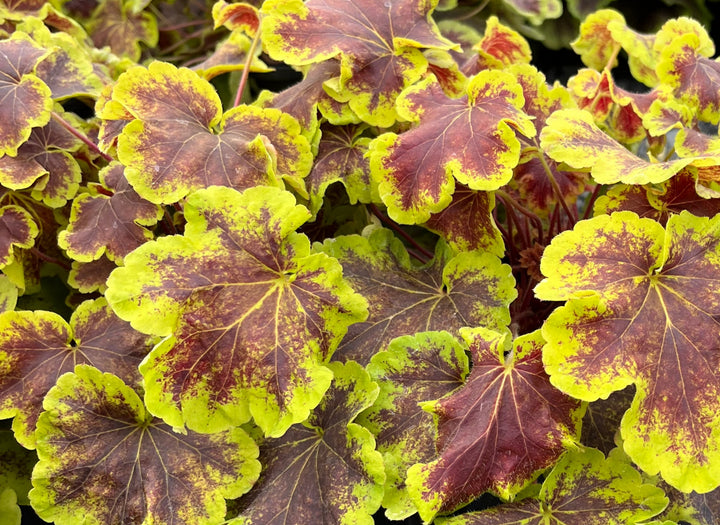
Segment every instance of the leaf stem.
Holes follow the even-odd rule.
[[[541,220],[534,213],[527,209],[519,203],[511,196],[503,190],[496,190],[496,196],[502,200],[506,208],[512,207],[530,219],[531,222],[538,232],[538,242],[542,243],[543,237],[543,228]]]
[[[86,136],[73,127],[73,126],[57,113],[53,110],[52,115],[54,119],[64,127],[67,131],[80,140],[91,150],[108,162],[112,162],[114,159],[103,151],[93,142]]]
[[[55,264],[60,267],[67,271],[71,271],[71,265],[67,264],[66,262],[51,256],[45,254],[33,246],[29,249],[30,253],[31,253],[39,259],[52,264]]]
[[[434,254],[422,246],[416,241],[394,221],[384,214],[380,210],[374,203],[368,205],[372,213],[385,224],[386,224],[412,246],[422,257],[418,256],[418,253],[414,253],[409,250],[407,252],[421,262],[426,263],[434,258]]]
[[[251,64],[260,40],[260,27],[258,27],[248,51],[245,63],[238,86],[234,103],[234,107],[235,107],[241,104],[242,97],[246,86],[249,75]],[[261,18],[260,23],[263,22]]]
[[[538,157],[543,167],[550,182],[557,200],[564,210],[567,215],[570,219],[573,226],[577,219],[577,211],[572,213],[565,200],[562,194],[562,192],[556,179],[548,163],[544,153],[540,149],[538,152]]]

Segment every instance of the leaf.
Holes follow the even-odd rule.
[[[636,392],[631,408],[624,415],[621,428],[625,451],[638,466],[650,474],[660,473],[664,480],[683,491],[707,492],[720,484],[719,419],[707,416],[716,412],[720,393],[715,353],[720,336],[717,326],[717,292],[719,275],[716,256],[720,248],[718,218],[698,218],[687,212],[670,216],[665,229],[653,220],[641,218],[630,212],[617,212],[577,223],[573,230],[557,235],[544,253],[540,269],[546,277],[534,290],[539,299],[566,301],[566,305],[555,310],[543,325],[543,334],[547,341],[543,361],[554,385],[572,396],[589,401],[606,397],[612,392],[634,383]]]
[[[34,246],[39,230],[37,225],[29,212],[20,206],[11,205],[0,207],[0,268],[5,267],[12,263],[15,259],[15,248],[30,248]]]
[[[310,171],[312,157],[308,143],[294,118],[275,109],[263,109],[251,106],[238,106],[222,115],[220,100],[213,86],[190,70],[154,61],[147,69],[139,66],[130,69],[119,78],[113,90],[113,101],[117,102],[136,119],[126,125],[118,140],[118,158],[126,167],[126,175],[135,190],[144,198],[156,203],[173,203],[196,189],[213,185],[223,185],[240,189],[261,184],[282,185],[279,177],[302,178]]]
[[[635,155],[602,131],[596,126],[591,115],[585,111],[573,109],[561,109],[548,118],[547,125],[541,133],[540,140],[543,150],[556,161],[566,163],[576,169],[590,168],[593,179],[600,184],[613,184],[617,182],[628,184],[643,184],[664,182],[687,166],[710,166],[720,164],[720,155],[710,155],[672,160],[664,162],[649,162]]]
[[[14,310],[17,302],[18,292],[18,288],[6,275],[0,274],[0,313]]]
[[[204,60],[191,68],[203,78],[209,80],[226,72],[244,70],[247,59],[247,55],[251,46],[251,41],[243,33],[238,30],[231,33],[228,38],[217,44],[215,51]],[[253,57],[250,67],[250,72],[256,73],[261,72],[267,73],[273,70],[256,57]]]
[[[340,261],[346,278],[354,290],[366,298],[370,312],[367,320],[350,326],[335,355],[335,360],[353,360],[366,365],[376,353],[385,349],[395,337],[414,334],[419,331],[446,330],[455,334],[463,326],[485,326],[502,330],[510,323],[508,306],[516,296],[510,268],[502,264],[497,256],[487,252],[466,252],[455,255],[442,244],[438,246],[434,260],[422,267],[413,266],[401,242],[388,229],[366,229],[363,236],[357,235],[339,237],[325,242],[322,250]]]
[[[473,358],[472,370],[463,386],[439,400],[424,404],[424,408],[434,414],[437,426],[437,449],[440,457],[430,462],[417,464],[409,468],[407,482],[408,490],[423,520],[430,521],[436,514],[451,511],[488,491],[510,498],[527,485],[543,470],[556,462],[568,444],[574,441],[578,432],[582,409],[579,403],[553,388],[542,366],[541,351],[544,342],[538,331],[520,337],[512,343],[509,333],[502,334],[485,328],[467,329],[461,331]]]
[[[22,516],[20,507],[17,504],[17,498],[15,493],[12,488],[5,487],[0,483],[0,518],[3,524],[12,525],[21,525]]]
[[[505,2],[511,6],[519,13],[528,19],[534,25],[540,25],[545,19],[554,19],[560,17],[563,11],[563,3],[559,0],[505,0]]]
[[[369,162],[366,155],[370,138],[362,135],[366,126],[351,125],[340,127],[324,123],[321,128],[322,137],[317,147],[318,151],[311,171],[306,180],[307,185],[310,196],[310,210],[315,213],[321,208],[323,197],[328,186],[336,182],[341,182],[347,191],[351,205],[357,202],[368,203],[373,202],[376,193],[373,189],[370,176]]]
[[[60,208],[76,195],[82,178],[81,169],[75,157],[83,144],[54,119],[47,124],[33,129],[27,141],[19,147],[16,156],[8,156],[0,157],[0,184],[12,190],[31,188],[33,198],[55,208]]]
[[[490,192],[475,191],[461,184],[457,184],[450,203],[447,207],[438,213],[432,215],[423,226],[428,229],[441,235],[451,248],[457,252],[480,250],[501,256],[505,253],[501,234],[496,225],[492,216],[492,211],[495,206],[494,194]]]
[[[686,169],[662,184],[649,187],[617,185],[612,187],[606,194],[598,198],[594,207],[594,215],[609,214],[616,211],[633,211],[641,217],[651,218],[664,225],[672,214],[678,214],[685,210],[696,216],[711,217],[720,212],[720,198],[703,198],[696,192],[696,181],[691,171]]]
[[[86,263],[81,263],[73,261],[68,277],[68,284],[82,293],[91,293],[95,291],[105,292],[106,288],[106,281],[110,274],[117,266],[104,255],[94,261]]]
[[[417,122],[416,126],[399,135],[392,133],[383,134],[371,143],[371,172],[379,187],[380,196],[388,208],[389,216],[401,223],[412,224],[426,222],[432,213],[439,212],[448,206],[455,186],[455,180],[475,190],[493,191],[508,182],[519,159],[520,145],[515,135],[516,130],[530,138],[536,133],[531,121],[521,110],[523,102],[522,91],[513,76],[506,72],[490,70],[481,72],[468,82],[466,97],[449,99],[437,83],[426,80],[406,90],[398,100],[398,112],[404,119]]]
[[[225,498],[235,498],[248,491],[257,478],[260,468],[257,458],[258,449],[250,437],[240,428],[210,435],[177,433],[147,412],[136,392],[115,376],[81,364],[71,373],[64,374],[48,393],[44,403],[45,410],[38,423],[38,453],[40,460],[33,473],[33,488],[30,494],[31,505],[43,519],[53,521],[59,525],[81,523],[109,525],[133,523],[184,524],[202,524],[219,523],[225,515]]]
[[[708,493],[703,494],[699,494],[695,492],[683,493],[664,483],[660,482],[659,486],[663,489],[670,500],[668,507],[662,516],[666,518],[674,520],[673,522],[687,523],[691,525],[713,525],[717,523],[720,518],[720,489],[716,489]]]
[[[163,215],[160,207],[141,198],[132,188],[124,176],[123,166],[118,163],[114,163],[102,169],[99,175],[102,184],[90,184],[90,192],[79,195],[73,202],[68,227],[58,235],[58,245],[77,261],[88,262],[99,259],[104,253],[111,261],[120,261],[130,252],[145,242],[153,238],[153,233],[143,226],[153,226]]]
[[[611,68],[617,65],[617,59],[615,54],[615,47],[620,47],[613,37],[611,29],[613,25],[617,28],[626,26],[626,21],[622,14],[612,9],[601,9],[587,16],[580,26],[580,32],[576,40],[571,43],[571,47],[580,57],[582,61],[586,66],[601,72],[607,66]]]
[[[174,427],[185,425],[197,431],[215,432],[245,423],[252,417],[268,436],[281,436],[292,424],[304,420],[330,385],[331,372],[321,365],[330,357],[350,324],[366,318],[366,302],[349,288],[338,262],[322,253],[311,253],[308,238],[294,231],[310,217],[306,208],[296,205],[292,195],[276,188],[256,187],[241,193],[226,187],[212,187],[189,195],[184,209],[187,222],[184,236],[169,236],[145,243],[125,258],[125,266],[113,271],[108,281],[106,296],[117,313],[142,332],[165,337],[142,364],[148,409]]]
[[[485,22],[485,30],[483,36],[473,44],[472,49],[477,54],[463,65],[462,70],[466,75],[474,75],[485,69],[501,69],[516,64],[529,64],[531,59],[531,49],[526,39],[516,31],[500,23],[498,18],[494,15],[487,18]]]
[[[361,415],[359,421],[376,435],[377,450],[382,453],[387,477],[383,502],[386,517],[393,520],[403,519],[415,513],[416,509],[405,487],[407,469],[414,464],[428,462],[435,458],[435,428],[432,416],[421,408],[421,403],[440,398],[461,386],[469,370],[469,363],[463,346],[449,332],[421,332],[411,336],[398,337],[391,342],[386,350],[375,355],[367,367],[370,377],[380,385],[380,393],[376,402]]]
[[[395,100],[402,90],[420,79],[427,67],[427,61],[420,52],[422,48],[450,49],[454,45],[441,35],[431,17],[433,3],[420,0],[387,2],[383,4],[372,0],[309,0],[306,4],[299,0],[269,0],[263,3],[262,39],[264,48],[271,57],[291,65],[305,65],[340,57],[342,72],[335,83],[334,96],[338,101],[347,102],[352,110],[364,121],[375,126],[390,127],[397,117],[394,107]]]
[[[606,399],[600,399],[589,404],[582,423],[581,443],[586,446],[596,448],[607,454],[617,446],[616,436],[619,436],[620,423],[623,415],[630,406],[636,390],[630,385],[624,389],[613,393]]]
[[[700,38],[693,32],[677,37],[664,49],[657,67],[657,73],[662,83],[663,89],[690,106],[697,109],[697,119],[715,123],[720,122],[720,96],[717,92],[716,86],[720,80],[720,62],[707,58],[701,54],[700,50],[703,44]]]
[[[140,385],[140,376],[137,368],[154,343],[152,339],[135,331],[125,322],[115,316],[104,298],[84,302],[73,313],[69,324],[55,313],[44,311],[15,311],[0,313],[0,362],[0,418],[15,417],[13,424],[16,439],[27,448],[35,448],[35,426],[42,407],[43,398],[62,374],[73,369],[76,364],[87,363],[116,374],[132,385]]]
[[[591,448],[581,448],[566,452],[545,479],[537,499],[529,498],[516,503],[504,504],[486,511],[463,514],[452,518],[436,520],[438,525],[498,525],[502,524],[555,525],[574,523],[590,525],[619,525],[640,523],[660,513],[668,503],[661,489],[650,484],[643,484],[639,473],[630,466],[620,453],[611,453],[606,460],[601,452]]]
[[[135,13],[128,9],[125,0],[102,0],[93,13],[91,19],[86,26],[96,47],[109,46],[116,55],[120,56],[124,55],[137,62],[141,56],[140,42],[144,42],[149,47],[154,47],[158,41],[158,34],[157,21],[153,15],[143,11]]]
[[[229,4],[223,0],[218,0],[213,4],[212,11],[212,15],[214,22],[214,28],[216,29],[222,25],[231,31],[239,30],[244,32],[253,37],[259,29],[260,23],[260,15],[256,7],[243,2],[235,2]]]
[[[0,469],[0,493],[3,487],[11,488],[16,494],[17,503],[23,505],[29,505],[27,494],[31,487],[30,479],[33,468],[38,459],[35,453],[24,448],[15,440],[11,431],[2,429],[0,432],[0,465],[2,465],[2,469]],[[7,522],[2,521],[3,525]]]
[[[298,525],[370,525],[374,523],[372,515],[380,506],[385,478],[381,456],[375,449],[375,441],[370,431],[353,421],[358,414],[373,403],[378,393],[378,387],[358,363],[329,363],[334,376],[332,385],[318,407],[311,414],[305,424],[292,426],[282,438],[266,440],[261,446],[260,459],[264,467],[260,480],[240,502],[242,513],[237,519],[230,521],[229,525],[255,525],[271,523],[292,523]]]
[[[50,88],[34,74],[36,66],[47,55],[47,50],[40,48],[23,33],[15,32],[11,38],[0,41],[0,98],[3,102],[0,106],[0,156],[5,155],[15,156],[19,146],[27,140],[33,127],[45,125],[50,119],[53,105]]]

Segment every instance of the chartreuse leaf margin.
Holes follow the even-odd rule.
[[[633,383],[637,391],[633,403],[622,419],[621,430],[624,449],[636,464],[650,474],[660,473],[665,481],[683,491],[707,492],[720,485],[720,420],[715,416],[720,410],[720,373],[715,355],[720,334],[717,321],[720,314],[720,216],[709,218],[696,217],[687,212],[670,216],[665,228],[654,220],[642,218],[631,212],[618,212],[579,222],[574,229],[557,236],[543,254],[541,269],[546,278],[534,289],[538,297],[567,303],[553,312],[542,327],[546,343],[542,357],[553,384],[574,397],[591,402]]]
[[[145,399],[150,411],[175,427],[185,426],[201,432],[216,432],[254,420],[268,436],[281,436],[291,425],[307,418],[309,411],[320,402],[332,379],[332,372],[323,365],[332,354],[351,323],[364,320],[368,313],[365,299],[353,292],[343,277],[338,261],[322,253],[311,253],[308,237],[294,231],[311,216],[307,208],[295,204],[294,195],[274,187],[253,187],[241,193],[231,188],[211,187],[189,195],[185,207],[186,226],[184,235],[168,236],[145,244],[126,257],[125,265],[111,273],[106,294],[115,311],[141,332],[165,337],[140,366],[145,386]]]

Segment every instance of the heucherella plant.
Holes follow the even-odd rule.
[[[0,2],[0,524],[17,525],[35,516],[60,525],[207,525],[538,524],[717,524],[720,520],[720,66],[700,1],[689,16],[667,17],[654,28],[638,30],[606,2],[402,0],[269,0],[244,3],[101,0],[89,7],[76,2]],[[563,45],[558,27],[579,20],[571,47],[583,65],[567,78],[547,80],[528,39]]]

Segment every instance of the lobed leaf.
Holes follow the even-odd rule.
[[[599,450],[589,448],[567,451],[547,476],[537,498],[529,498],[516,503],[503,504],[485,511],[464,514],[451,518],[437,520],[438,525],[509,525],[513,524],[533,525],[579,523],[590,525],[621,525],[642,522],[659,514],[668,503],[661,489],[650,484],[644,484],[638,472],[632,468],[617,450],[606,458]]]
[[[384,127],[391,126],[397,118],[394,106],[395,99],[403,89],[420,79],[428,66],[419,48],[451,49],[454,45],[441,35],[431,17],[431,13],[436,3],[417,0],[406,2],[381,2],[370,0],[309,0],[306,4],[299,0],[269,0],[263,3],[262,39],[264,48],[272,58],[293,65],[306,65],[340,57],[342,72],[332,85],[326,84],[338,101],[347,102],[354,113],[369,124]]]
[[[15,254],[15,248],[31,248],[35,243],[35,239],[39,233],[39,229],[31,214],[25,208],[15,205],[8,205],[0,208],[0,268],[8,266],[16,259]]]
[[[513,76],[506,72],[491,70],[481,72],[468,82],[466,97],[449,99],[439,85],[429,79],[407,89],[398,100],[398,111],[405,119],[419,122],[416,126],[401,134],[385,133],[371,143],[371,173],[378,184],[380,196],[388,208],[389,215],[398,222],[411,224],[426,222],[432,213],[441,212],[450,202],[456,180],[474,190],[495,190],[508,182],[519,159],[520,145],[515,135],[515,129],[529,138],[535,135],[535,129],[529,117],[521,110],[523,102],[522,91]]]
[[[718,252],[720,248],[718,217],[700,219],[687,212],[670,216],[665,229],[654,220],[641,218],[630,212],[619,212],[579,222],[573,230],[557,236],[543,254],[541,269],[546,278],[534,289],[540,299],[567,301],[566,305],[554,311],[542,327],[547,342],[542,359],[554,385],[573,396],[588,401],[606,397],[612,392],[634,383],[636,392],[631,408],[624,415],[621,428],[625,451],[639,467],[651,474],[659,473],[667,482],[682,490],[709,491],[720,485],[720,422],[708,414],[714,414],[720,401],[720,384],[714,354],[720,335],[718,328]]]
[[[38,464],[33,472],[33,488],[30,493],[30,500],[38,515],[59,525],[82,523],[97,525],[120,525],[130,523],[185,524],[218,524],[225,515],[225,498],[235,498],[248,491],[257,478],[260,469],[257,444],[240,428],[208,435],[178,433],[147,413],[138,394],[115,376],[86,365],[79,365],[71,372],[61,376],[45,398],[43,412],[38,423]]]
[[[544,342],[538,331],[519,337],[513,344],[509,335],[482,328],[468,329],[461,332],[469,347],[473,361],[472,370],[464,385],[444,398],[423,405],[436,416],[438,458],[430,462],[417,464],[409,468],[407,482],[408,490],[423,520],[429,521],[438,513],[448,512],[471,501],[489,490],[505,498],[511,498],[543,470],[556,462],[568,444],[574,441],[579,430],[582,408],[579,403],[553,388],[541,363],[541,350]]]
[[[671,160],[663,162],[649,162],[637,156],[607,135],[595,124],[591,115],[583,110],[569,109],[561,109],[550,116],[540,138],[541,147],[555,161],[565,163],[577,169],[590,168],[594,180],[600,184],[613,184],[619,182],[630,184],[662,183],[688,166],[704,167],[717,165],[720,161],[720,155],[709,155]]]
[[[353,360],[366,365],[374,354],[385,349],[394,338],[422,331],[445,330],[456,333],[464,326],[485,326],[502,330],[510,323],[508,306],[516,295],[510,268],[502,264],[497,256],[488,252],[466,252],[455,255],[441,243],[437,246],[435,259],[423,267],[413,266],[403,245],[389,230],[368,228],[363,235],[342,236],[325,242],[322,249],[342,264],[345,277],[354,289],[366,299],[369,305],[369,315],[366,321],[352,325],[340,344],[334,359],[345,361]]]
[[[259,483],[239,502],[243,510],[238,518],[230,521],[228,525],[257,525],[269,523],[291,523],[299,525],[373,525],[373,515],[380,506],[385,478],[382,457],[375,449],[375,440],[367,429],[354,422],[358,414],[373,403],[378,394],[378,387],[363,368],[356,363],[341,364],[334,362],[328,365],[334,376],[333,383],[318,407],[314,409],[305,423],[291,427],[282,438],[266,440],[261,446],[260,460],[263,464],[263,470]]]
[[[49,52],[40,47],[22,32],[15,32],[11,38],[0,41],[0,98],[3,102],[0,106],[0,155],[16,156],[18,148],[27,140],[33,127],[45,125],[50,119],[53,104],[50,89],[34,72],[38,64]]]
[[[145,242],[153,238],[153,233],[143,226],[152,226],[163,216],[160,207],[141,198],[132,188],[124,176],[123,166],[118,163],[113,163],[100,171],[101,184],[91,185],[89,193],[83,193],[74,199],[67,228],[58,234],[58,245],[77,261],[88,262],[99,259],[104,253],[111,261],[122,261],[123,257]]]
[[[332,373],[322,364],[330,357],[350,324],[366,318],[366,301],[351,290],[337,261],[322,253],[311,253],[308,238],[294,231],[310,217],[306,208],[296,205],[292,195],[276,188],[253,187],[241,193],[226,187],[214,187],[192,193],[185,205],[185,236],[167,236],[144,244],[125,258],[125,265],[111,273],[106,294],[116,313],[143,332],[165,337],[142,364],[148,409],[171,425],[206,432],[220,431],[247,422],[251,416],[267,435],[280,436],[294,423],[304,420],[329,387]]]
[[[69,323],[65,322],[58,314],[45,311],[8,311],[0,314],[0,361],[0,418],[15,417],[13,424],[16,439],[27,448],[35,448],[35,428],[44,397],[63,373],[71,371],[76,364],[87,363],[104,370],[111,371],[132,385],[140,385],[140,376],[137,368],[155,341],[132,329],[128,324],[113,314],[104,298],[83,302],[73,313]]]
[[[432,461],[436,457],[435,438],[435,427],[432,416],[422,408],[421,403],[441,398],[460,387],[469,370],[469,364],[464,348],[449,332],[423,332],[394,339],[385,350],[376,354],[367,366],[370,376],[379,384],[380,392],[376,402],[360,415],[360,422],[372,431],[376,438],[378,452],[382,452],[387,476],[383,504],[387,518],[395,520],[403,519],[415,513],[416,509],[407,491],[405,484],[408,468],[414,464]]]
[[[310,171],[312,160],[309,143],[301,134],[300,126],[294,118],[275,109],[265,109],[249,106],[237,106],[223,115],[219,98],[211,84],[190,70],[155,61],[147,69],[139,66],[130,69],[119,78],[113,90],[113,100],[136,119],[126,125],[118,139],[118,158],[126,167],[126,176],[137,193],[154,203],[173,203],[196,189],[213,185],[231,186],[239,189],[262,184],[282,186],[281,177],[300,179]],[[118,108],[110,106],[103,116],[114,118]]]

